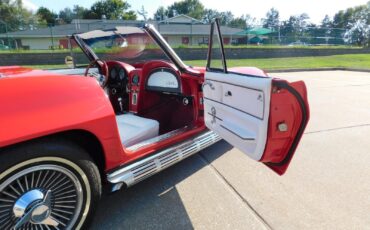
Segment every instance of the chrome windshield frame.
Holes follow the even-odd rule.
[[[152,24],[145,24],[142,28],[154,41],[163,51],[166,55],[180,71],[185,71],[189,68],[188,67],[175,52],[167,42],[160,34]],[[90,61],[94,61],[100,58],[94,53],[94,52],[79,36],[79,34],[73,34],[72,37],[82,50],[88,58]]]
[[[162,49],[168,57],[176,66],[179,70],[186,71],[187,67],[187,66],[175,52],[172,48],[167,42],[160,34],[152,24],[145,24],[143,28],[151,37]]]

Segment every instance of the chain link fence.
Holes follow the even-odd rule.
[[[37,24],[30,26],[22,26],[16,31],[10,31],[6,23],[0,20],[0,51],[9,50],[62,50],[69,49],[67,36],[76,33],[85,32],[97,29],[109,29],[118,26],[141,26],[145,23],[141,21],[125,21],[119,20],[115,21],[103,20],[75,20],[70,24],[58,25],[54,26],[45,24]],[[357,45],[347,43],[345,37],[347,30],[342,28],[319,28],[315,27],[293,28],[283,27],[262,33],[250,33],[247,31],[257,31],[263,27],[257,26],[248,30],[243,30],[224,26],[224,42],[226,46],[308,46],[352,46]],[[184,47],[200,47],[205,48],[208,43],[209,25],[202,24],[200,25],[160,24],[154,21],[152,23],[156,26],[159,31],[170,44],[173,48]],[[355,37],[351,40],[355,41],[361,39]]]

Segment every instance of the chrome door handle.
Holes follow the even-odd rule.
[[[216,111],[215,107],[212,107],[211,110],[211,114],[210,114],[212,117],[211,124],[217,123],[216,122]]]
[[[214,87],[212,82],[210,81],[205,81],[202,86],[202,88],[203,90],[205,86],[208,85],[209,85],[212,90],[215,90],[215,87]]]

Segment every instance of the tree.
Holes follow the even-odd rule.
[[[358,6],[356,7],[349,8],[345,10],[342,10],[335,14],[333,20],[333,26],[336,27],[341,28],[345,28],[349,29],[351,24],[355,23],[357,17],[361,14],[360,12],[368,11],[370,7],[370,0],[367,4]],[[370,24],[370,19],[368,19],[367,23]]]
[[[369,46],[370,44],[370,23],[369,25],[370,17],[370,3],[368,6],[363,8],[359,11],[356,12],[351,18],[351,22],[349,22],[347,26],[349,27],[345,33],[344,38],[347,43],[354,44],[361,46]]]
[[[177,15],[180,14],[184,14],[199,20],[201,20],[204,14],[204,5],[198,0],[181,0],[183,1],[176,2],[171,5],[167,8],[168,13],[168,17],[172,17]]]
[[[128,20],[137,20],[137,16],[136,12],[131,10],[132,11],[127,11],[127,12],[123,14],[123,18],[121,19]]]
[[[219,16],[221,25],[229,25],[231,21],[232,22],[234,20],[234,16],[231,11],[223,11],[225,12],[220,12],[220,15]]]
[[[220,12],[216,10],[210,9],[206,9],[204,12],[203,18],[202,18],[205,23],[211,23],[214,18],[219,18],[220,20],[221,25],[228,25],[235,19],[233,14],[229,11]]]
[[[142,5],[141,9],[137,11],[137,15],[138,14],[143,17],[144,21],[147,21],[147,17],[148,13],[145,9],[143,5]]]
[[[329,16],[327,15],[325,15],[325,16],[321,23],[320,28],[316,34],[313,35],[316,36],[324,36],[326,41],[327,44],[329,40],[329,36],[332,34],[333,28],[333,23]]]
[[[283,21],[281,28],[281,34],[285,37],[286,37],[288,43],[291,42],[297,41],[304,37],[308,27],[309,27],[308,21],[309,17],[306,13],[305,13],[298,15],[294,16],[290,16],[288,20],[287,21]]]
[[[279,27],[280,21],[279,11],[277,9],[273,8],[271,8],[266,14],[266,18],[262,20],[263,22],[263,27],[268,28],[272,30],[273,30],[277,31]]]
[[[167,9],[166,9],[162,6],[160,6],[157,10],[154,15],[154,20],[159,21],[165,20],[168,16],[168,12],[169,13]]]
[[[67,7],[62,10],[60,10],[59,14],[59,18],[65,23],[69,24],[74,19],[74,15],[72,9],[68,7]]]
[[[203,15],[202,20],[206,23],[211,23],[213,19],[217,17],[219,18],[221,15],[221,13],[219,11],[211,9],[205,9]]]
[[[7,31],[12,31],[23,30],[29,28],[34,28],[36,23],[38,19],[33,15],[31,11],[27,10],[23,5],[21,0],[0,0],[0,20],[4,21],[0,25],[0,33],[4,33]]]
[[[55,13],[51,12],[48,8],[42,7],[40,7],[37,11],[36,13],[42,21],[43,23],[47,23],[49,25],[55,25],[56,20],[57,16]]]
[[[325,15],[324,19],[321,21],[321,28],[329,28],[333,26],[333,23],[328,15]]]
[[[84,12],[83,13],[83,18],[86,19],[100,19],[104,16],[108,19],[112,20],[123,19],[136,19],[136,12],[132,11],[125,12],[131,7],[126,1],[122,0],[101,0],[103,1],[98,1],[93,4],[90,9]]]
[[[240,17],[235,18],[229,22],[228,26],[236,28],[245,29],[250,29],[254,27],[256,19],[247,14],[245,15],[243,15]]]
[[[247,25],[246,20],[245,21],[244,16],[235,18],[232,20],[230,22],[228,25],[228,26],[236,28],[245,29],[246,29]]]
[[[339,28],[345,29],[345,32],[342,34],[345,41],[350,44],[355,44],[363,46],[369,45],[369,41],[370,37],[369,33],[370,17],[370,1],[366,4],[340,11],[335,14],[333,21],[333,26]]]
[[[89,10],[83,7],[78,5],[74,5],[72,9],[68,7],[65,8],[59,11],[59,19],[58,23],[61,24],[66,23],[68,24],[72,22],[72,20],[77,19],[84,19],[85,17],[83,16],[88,15],[91,13]]]
[[[89,9],[87,9],[83,7],[78,5],[74,5],[73,8],[73,19],[82,19],[88,10]]]

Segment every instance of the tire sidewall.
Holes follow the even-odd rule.
[[[84,200],[83,200],[80,213],[72,229],[83,229],[87,227],[91,219],[95,206],[101,195],[101,181],[98,169],[85,150],[72,143],[55,141],[50,142],[29,144],[16,147],[0,153],[0,180],[0,184],[13,175],[27,168],[39,165],[50,164],[58,165],[67,169],[77,177],[82,187]]]

